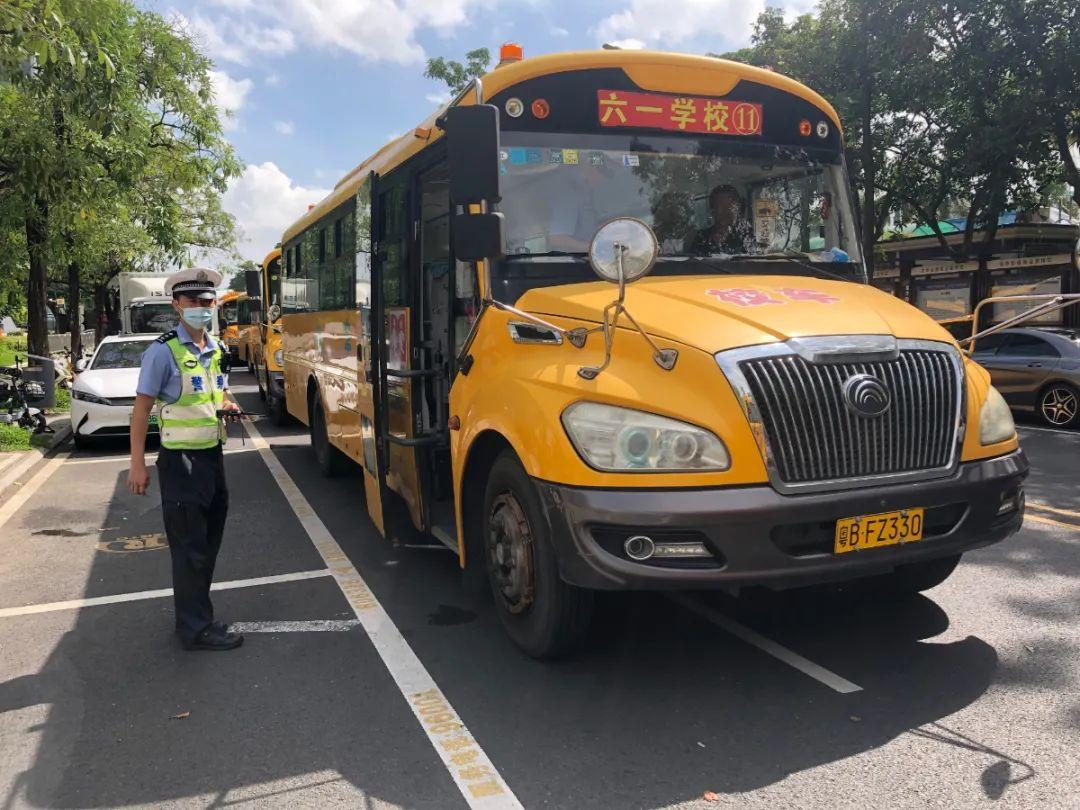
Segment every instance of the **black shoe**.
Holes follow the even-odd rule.
[[[184,650],[198,650],[221,651],[234,649],[242,645],[244,638],[241,634],[229,632],[213,625],[211,625],[205,629],[192,641],[183,643]]]

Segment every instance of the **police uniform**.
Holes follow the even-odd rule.
[[[182,320],[174,331],[163,334],[150,344],[142,358],[137,394],[153,397],[159,420],[161,446],[156,463],[161,492],[164,524],[172,560],[176,631],[185,647],[200,646],[207,634],[226,635],[225,626],[215,623],[210,588],[226,520],[228,500],[222,449],[225,437],[224,426],[215,413],[221,408],[228,383],[222,345],[206,332],[204,348],[198,348]],[[211,270],[190,270],[177,273],[166,283],[166,294],[180,292],[212,300],[221,275]]]

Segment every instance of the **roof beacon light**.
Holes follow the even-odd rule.
[[[500,49],[500,58],[499,65],[522,61],[523,57],[523,49],[521,45],[517,43],[504,43]]]
[[[531,110],[534,117],[538,119],[546,119],[549,115],[551,111],[549,103],[544,99],[535,99],[531,105]]]
[[[799,132],[801,136],[808,137],[811,135],[812,129],[810,121],[804,118],[799,124]]]

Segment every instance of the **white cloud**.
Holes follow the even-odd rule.
[[[259,0],[216,0],[216,4],[226,10],[212,21],[198,14],[186,26],[215,58],[246,65],[254,53],[283,53],[293,50],[301,44],[352,54],[366,61],[383,61],[401,64],[416,64],[424,58],[424,50],[415,37],[422,28],[446,37],[468,21],[470,11],[475,7],[490,5],[495,0]]]
[[[242,232],[237,249],[243,258],[260,261],[280,239],[285,229],[305,212],[308,206],[316,203],[329,194],[330,189],[304,187],[293,182],[275,163],[249,164],[242,175],[231,183],[223,199],[224,209],[235,217]]]
[[[213,90],[215,102],[220,110],[233,115],[223,115],[222,120],[223,129],[229,131],[237,128],[237,123],[235,115],[244,105],[246,98],[253,85],[252,79],[235,79],[225,72],[218,70],[211,70],[209,74]]]
[[[713,51],[740,46],[748,42],[753,21],[765,7],[765,0],[629,0],[628,4],[620,11],[601,20],[594,32],[603,41],[633,41],[649,47],[676,47],[696,40],[696,44],[713,43],[702,47]]]
[[[264,81],[265,85],[271,87],[276,87],[281,85],[282,80],[279,74],[275,73],[270,73],[265,77]]]
[[[291,121],[285,120],[274,121],[274,129],[279,133],[283,135],[290,136],[295,133],[295,124]]]
[[[451,100],[451,93],[447,91],[436,93],[430,93],[425,95],[425,99],[430,103],[440,106],[447,103]]]
[[[296,48],[295,38],[290,30],[275,25],[261,26],[249,21],[250,13],[243,18],[220,17],[212,19],[196,11],[190,19],[174,9],[170,14],[175,26],[187,32],[204,51],[217,61],[225,61],[243,65],[250,65],[252,55],[267,54],[281,54],[290,52]]]
[[[608,43],[618,48],[626,50],[640,50],[645,48],[646,46],[642,40],[634,38],[622,39],[612,40]]]
[[[567,37],[569,33],[568,29],[558,26],[552,25],[549,29],[549,33],[553,36],[562,38],[563,37]]]

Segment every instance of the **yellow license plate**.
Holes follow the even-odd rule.
[[[834,550],[837,554],[922,540],[924,511],[923,507],[908,509],[842,519],[837,521],[835,531]]]

